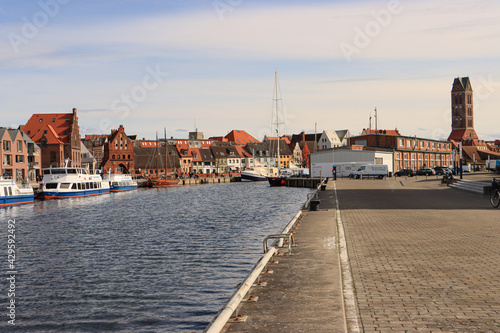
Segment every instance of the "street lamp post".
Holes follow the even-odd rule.
[[[463,158],[462,147],[462,143],[461,139],[459,143],[460,165],[460,179],[463,179]]]

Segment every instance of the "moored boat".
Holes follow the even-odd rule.
[[[34,192],[32,186],[26,185],[18,186],[12,178],[8,178],[0,177],[0,207],[4,207],[30,203],[34,202]]]
[[[249,169],[241,171],[241,177],[242,181],[266,181],[267,179],[267,175],[254,169]]]
[[[150,182],[152,187],[156,187],[171,186],[176,185],[179,183],[179,179],[171,179],[160,177],[150,177],[149,180]]]
[[[43,169],[43,178],[40,184],[40,189],[38,194],[41,199],[57,199],[79,197],[93,196],[110,193],[110,189],[109,182],[102,179],[101,175],[97,174],[92,174],[86,169],[74,167],[58,167]]]
[[[128,174],[104,174],[103,181],[109,182],[110,192],[118,192],[131,190],[139,188],[136,181],[132,179],[132,176]]]

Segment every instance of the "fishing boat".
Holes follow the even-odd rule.
[[[13,179],[9,177],[0,177],[0,207],[4,207],[30,203],[34,202],[34,192],[32,187],[26,184],[19,186],[15,183]]]
[[[276,132],[277,138],[276,142],[277,142],[276,148],[277,164],[277,173],[274,175],[266,177],[270,186],[285,186],[288,176],[284,175],[281,171],[280,158],[280,147],[279,124],[280,126],[279,119],[279,114],[278,103],[280,99],[278,97],[278,81],[277,72],[275,72],[275,84],[276,96],[275,100],[276,104]]]
[[[40,184],[40,189],[38,195],[42,200],[81,197],[100,195],[110,193],[110,187],[109,182],[102,179],[101,175],[97,173],[91,174],[88,169],[73,167],[67,167],[67,161],[66,166],[42,169],[43,174],[43,178]]]
[[[179,179],[175,179],[173,176],[169,176],[167,173],[168,159],[167,142],[166,137],[166,129],[164,129],[165,143],[165,152],[164,150],[165,158],[165,171],[163,175],[159,177],[149,177],[149,183],[151,187],[161,187],[177,185],[179,183]],[[156,160],[157,164],[157,171],[158,169],[158,162],[159,160],[158,156],[160,155],[157,150],[157,156]],[[159,146],[161,145],[157,144],[157,148],[161,147]]]
[[[110,192],[117,192],[133,190],[138,188],[138,185],[136,181],[131,178],[133,177],[129,174],[114,174],[108,173],[103,176],[103,181],[107,181],[109,184]]]

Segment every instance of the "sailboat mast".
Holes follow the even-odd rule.
[[[159,174],[159,156],[160,156],[158,147],[159,143],[158,138],[158,132],[156,132],[156,145],[155,149],[156,157],[156,174],[157,178]]]
[[[166,128],[164,128],[165,147],[165,179],[167,179],[167,166],[168,156],[167,145],[166,132]]]
[[[277,72],[275,72],[275,82],[276,88],[275,86],[276,92],[276,124],[277,144],[277,161],[278,161],[277,165],[278,169],[278,173],[279,173],[280,167],[280,160],[279,143],[280,145],[279,138],[279,122],[278,95],[278,83]]]

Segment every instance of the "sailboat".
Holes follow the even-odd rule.
[[[279,124],[279,119],[278,100],[279,102],[278,93],[278,83],[277,72],[275,72],[275,81],[276,99],[275,97],[276,105],[276,127],[277,143],[276,148],[277,162],[277,166],[278,172],[276,176],[271,176],[267,177],[270,186],[285,186],[287,177],[281,174],[280,153],[280,147]]]
[[[172,179],[174,178],[168,176],[167,174],[168,158],[167,143],[166,136],[166,129],[164,129],[165,134],[165,166],[164,171],[165,169],[164,175],[163,175],[159,177],[151,177],[149,178],[151,187],[163,187],[168,186],[177,185],[179,181],[179,179]],[[157,164],[158,166],[159,153],[157,159]],[[158,149],[160,145],[157,145]],[[157,169],[158,171],[158,167],[157,165]]]

